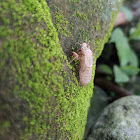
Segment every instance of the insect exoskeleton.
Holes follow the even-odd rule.
[[[79,85],[81,86],[85,86],[89,84],[91,80],[92,74],[93,57],[93,54],[91,50],[90,51],[90,46],[88,44],[84,43],[81,44],[81,50],[80,48],[77,52],[73,52],[73,58],[70,62],[70,63],[75,59],[80,60],[80,64],[79,75]]]

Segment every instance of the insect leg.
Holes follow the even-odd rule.
[[[77,53],[75,52],[73,52],[73,56],[74,58],[68,63],[72,63],[75,59],[79,60],[79,57]]]

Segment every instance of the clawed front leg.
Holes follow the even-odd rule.
[[[73,59],[70,61],[68,62],[71,63],[76,59],[77,60],[79,60],[79,56],[76,52],[72,52]]]

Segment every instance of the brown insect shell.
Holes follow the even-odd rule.
[[[92,71],[93,59],[93,54],[91,50],[90,51],[90,46],[87,45],[89,44],[83,43],[81,46],[81,52],[77,54],[79,54],[78,59],[80,60],[80,64],[79,77],[79,85],[84,86],[85,86],[90,83],[92,75]]]

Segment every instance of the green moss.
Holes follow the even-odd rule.
[[[87,20],[87,18],[85,14],[83,13],[79,13],[81,12],[77,11],[76,14],[77,17],[81,19],[79,20]]]
[[[10,122],[8,121],[2,121],[4,122],[0,122],[0,134],[2,135],[6,132],[4,131],[8,131],[7,130],[10,126]]]
[[[88,31],[89,30],[81,29],[79,35],[78,36],[78,40],[84,39],[83,40],[83,42],[87,42],[91,39],[90,38]]]
[[[100,24],[98,21],[96,27],[95,25],[95,30],[98,31],[102,30],[101,29]]]
[[[68,0],[71,2],[75,3],[79,3],[81,1],[79,0]]]
[[[112,17],[110,22],[109,27],[103,39],[100,39],[96,40],[95,45],[94,43],[95,47],[95,50],[94,48],[96,58],[97,58],[101,55],[104,45],[108,40],[110,36],[111,32],[113,28],[114,23],[116,19],[117,14],[113,12],[112,13]]]
[[[55,24],[54,22],[55,28],[56,28],[59,33],[60,31],[60,35],[61,34],[64,36],[69,37],[71,35],[70,30],[69,32],[67,28],[68,22],[60,13],[56,12],[55,13]]]
[[[11,31],[9,28],[3,26],[1,27],[0,28],[0,35],[1,37],[5,37],[12,32]]]

